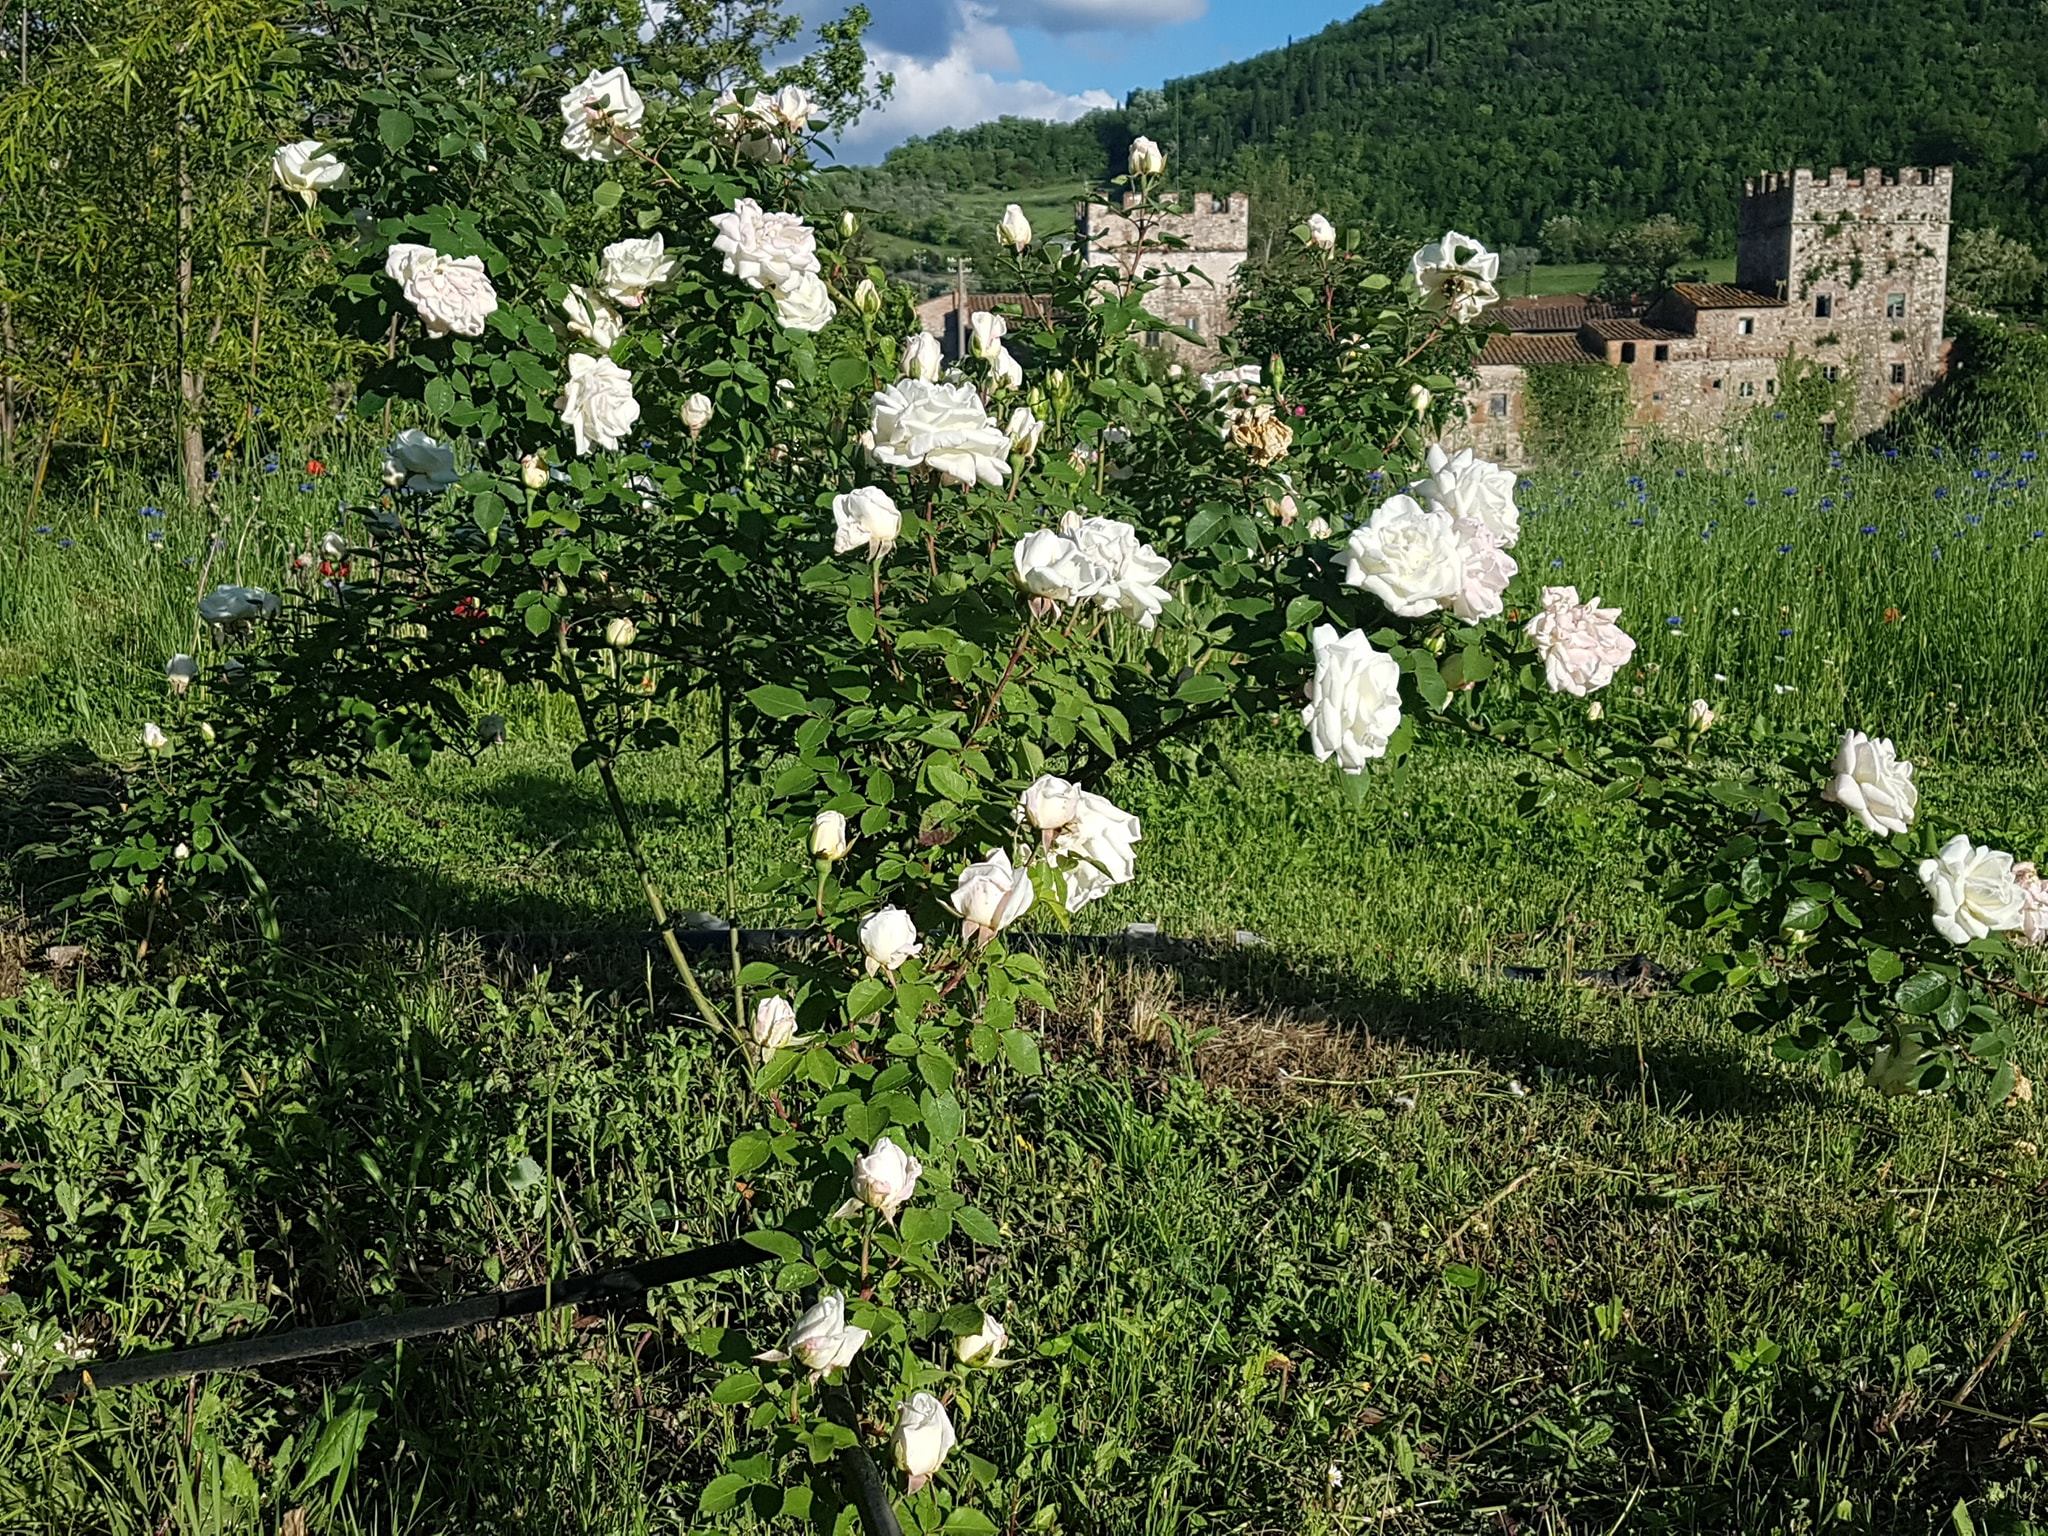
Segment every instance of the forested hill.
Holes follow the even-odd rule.
[[[1240,63],[1134,94],[1124,108],[1060,127],[1008,120],[905,144],[861,178],[879,191],[890,183],[952,183],[957,190],[1050,182],[1107,170],[1133,134],[1148,133],[1169,148],[1186,180],[1308,182],[1330,211],[1414,234],[1455,224],[1500,244],[1532,238],[1546,216],[1577,212],[1606,222],[1666,212],[1699,226],[1715,246],[1730,244],[1742,175],[1766,167],[1948,162],[1957,165],[1957,225],[1993,224],[2037,242],[2048,239],[2048,5],[2041,0],[1485,0],[1386,0],[1349,21]]]

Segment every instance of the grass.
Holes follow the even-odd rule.
[[[1058,958],[1046,1078],[980,1083],[978,1201],[1004,1228],[980,1280],[1026,1360],[959,1406],[965,1448],[995,1465],[1015,1528],[1083,1532],[1896,1532],[2033,1530],[2048,1507],[2048,1363],[2042,1111],[2033,1103],[1889,1102],[1776,1062],[1708,1002],[1574,985],[1572,972],[1641,950],[1675,965],[1685,946],[1635,880],[1654,827],[1568,792],[1532,829],[1511,821],[1511,764],[1433,752],[1359,811],[1286,733],[1236,738],[1229,777],[1112,786],[1145,820],[1139,880],[1091,913],[1104,928],[1146,918],[1195,943],[1160,957]],[[228,921],[138,976],[101,952],[82,973],[21,964],[50,935],[26,864],[0,966],[1,1343],[24,1363],[0,1383],[0,1531],[622,1532],[768,1528],[695,1517],[695,1493],[747,1431],[707,1397],[738,1334],[769,1335],[793,1308],[766,1273],[662,1294],[641,1312],[541,1319],[295,1369],[109,1394],[69,1410],[36,1399],[68,1335],[93,1351],[377,1309],[573,1271],[734,1231],[745,1199],[713,1159],[753,1106],[651,958],[619,846],[591,783],[568,770],[566,724],[515,698],[507,746],[346,788],[258,853],[283,895],[287,952],[266,960]],[[1931,803],[2029,853],[2048,852],[2038,751],[2043,678],[2027,644],[2048,612],[2029,534],[2039,506],[2009,443],[1998,460],[1849,460],[1852,500],[1814,471],[1670,465],[1541,478],[1526,491],[1525,568],[1626,603],[1645,648],[1638,687],[1822,719],[1908,720]],[[11,847],[63,783],[130,749],[217,533],[212,577],[262,580],[325,524],[335,492],[260,473],[226,484],[213,522],[140,518],[140,485],[100,509],[60,504],[0,568],[0,824]],[[721,909],[714,774],[695,747],[635,762],[626,784],[678,906]],[[742,879],[764,853],[757,809],[740,807]],[[2028,1025],[2021,1060],[2037,1067],[2047,1036]],[[1794,605],[1793,637],[1756,614]]]

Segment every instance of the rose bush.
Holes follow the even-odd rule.
[[[1429,411],[1475,354],[1495,258],[1461,235],[1415,254],[1409,280],[1355,270],[1359,238],[1311,220],[1254,334],[1297,336],[1315,368],[1237,357],[1199,378],[1146,347],[1162,273],[1146,253],[1165,158],[1140,139],[1110,195],[1132,194],[1138,246],[1099,266],[1008,219],[1002,233],[1030,314],[979,317],[969,355],[951,366],[861,259],[856,223],[826,235],[804,216],[811,107],[800,91],[700,100],[611,68],[566,85],[559,138],[523,114],[420,91],[395,132],[389,102],[366,98],[347,167],[368,210],[361,225],[314,202],[364,331],[392,341],[363,409],[401,413],[380,502],[365,507],[320,584],[292,596],[225,588],[201,601],[213,648],[167,670],[177,714],[151,738],[147,781],[102,833],[100,895],[150,909],[234,873],[267,911],[267,885],[239,844],[255,822],[390,749],[418,760],[502,737],[503,719],[474,715],[467,685],[480,673],[565,697],[583,726],[574,761],[598,776],[692,1014],[723,1041],[760,1114],[726,1149],[734,1205],[719,1218],[777,1256],[776,1298],[707,1348],[748,1448],[703,1493],[706,1517],[874,1449],[863,1415],[898,1402],[899,1505],[921,1529],[993,1530],[982,1504],[1020,1510],[1036,1495],[979,1455],[952,1455],[1008,1333],[963,1280],[1003,1235],[977,1204],[972,1089],[990,1073],[1040,1070],[1026,1005],[1050,1005],[1041,962],[1016,935],[1065,921],[1137,877],[1145,828],[1107,793],[1123,764],[1188,775],[1219,750],[1211,723],[1290,721],[1361,799],[1426,730],[1527,756],[1529,815],[1567,772],[1653,809],[1671,904],[1707,949],[1685,985],[1739,992],[1782,1051],[1901,1090],[1935,1086],[1966,1063],[2011,1075],[1996,970],[2040,903],[2009,859],[1918,825],[1908,768],[1878,742],[1751,741],[1740,764],[1704,753],[1705,718],[1659,719],[1622,696],[1588,713],[1634,652],[1617,613],[1562,587],[1512,600],[1519,517],[1505,470],[1432,448]],[[715,697],[728,795],[758,785],[778,833],[773,893],[818,941],[769,959],[727,950],[715,981],[682,945],[614,774],[623,755],[675,746],[682,700]],[[443,194],[442,158],[522,157],[533,201],[490,227]],[[826,1529],[860,1479],[814,1478],[808,1507]]]

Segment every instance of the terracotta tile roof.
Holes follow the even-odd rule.
[[[1687,333],[1653,327],[1635,319],[1588,320],[1584,328],[1607,340],[1636,340],[1667,341],[1675,339],[1687,339]]]
[[[1002,310],[1013,310],[1043,319],[1051,313],[1051,305],[1043,297],[1021,292],[991,292],[987,293],[970,293],[965,296],[965,312],[969,314]]]
[[[1786,300],[1760,294],[1728,284],[1714,283],[1678,283],[1673,285],[1672,292],[1699,310],[1784,307]]]
[[[1561,363],[1592,363],[1597,360],[1579,344],[1575,334],[1539,333],[1494,334],[1487,338],[1476,361],[1479,366],[1502,365],[1525,366]]]
[[[1622,318],[1641,313],[1641,307],[1593,299],[1583,295],[1561,294],[1510,299],[1494,307],[1488,314],[1488,320],[1515,332],[1572,332],[1590,320]]]

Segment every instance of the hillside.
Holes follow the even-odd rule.
[[[1956,225],[1993,225],[2040,245],[2048,240],[2048,7],[2035,0],[1828,0],[1798,8],[1756,0],[1390,0],[1282,49],[1133,95],[1124,107],[1063,126],[1005,120],[906,143],[877,166],[836,173],[843,196],[884,211],[883,222],[933,248],[945,243],[958,193],[1013,189],[1047,196],[1115,166],[1131,136],[1145,132],[1167,146],[1188,180],[1245,185],[1293,218],[1312,204],[1415,235],[1455,224],[1500,245],[1533,241],[1545,217],[1568,212],[1608,223],[1667,211],[1701,228],[1708,250],[1732,248],[1735,196],[1743,173],[1773,165],[1957,164]]]

